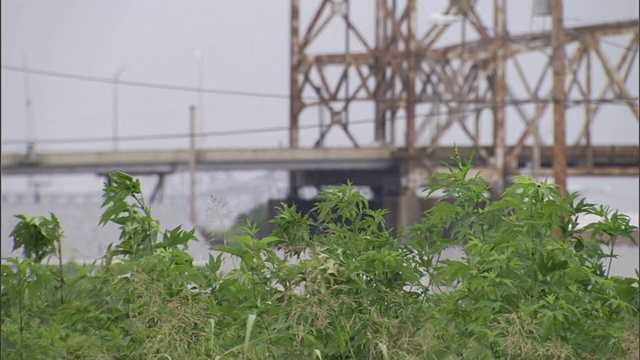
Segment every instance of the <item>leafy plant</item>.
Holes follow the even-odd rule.
[[[13,250],[23,248],[23,255],[27,258],[33,259],[35,263],[40,263],[47,257],[57,253],[61,262],[61,239],[63,234],[60,225],[59,219],[52,212],[49,219],[43,216],[37,217],[33,217],[25,215],[16,215],[19,221],[10,234],[14,241]]]
[[[114,247],[110,245],[107,251],[107,259],[109,263],[114,256],[123,255],[121,256],[136,258],[151,255],[158,250],[163,249],[165,250],[176,247],[188,248],[188,241],[197,240],[195,236],[195,229],[185,232],[180,226],[164,232],[162,241],[158,241],[160,230],[159,222],[152,217],[151,210],[143,198],[140,181],[123,172],[114,172],[109,175],[109,182],[105,183],[103,193],[104,202],[101,207],[106,208],[100,220],[100,225],[105,225],[110,222],[120,225],[120,242]]]
[[[14,231],[14,248],[23,248],[24,259],[2,258],[2,358],[30,358],[275,359],[464,359],[575,359],[632,358],[638,353],[639,278],[612,277],[609,271],[617,240],[625,237],[635,241],[629,218],[608,208],[590,204],[573,192],[563,197],[552,184],[518,176],[497,201],[487,198],[489,184],[479,176],[469,177],[471,165],[456,155],[448,172],[434,175],[427,192],[446,195],[424,213],[422,221],[394,238],[384,223],[385,211],[370,209],[367,200],[350,184],[322,189],[317,204],[309,214],[300,213],[295,206],[281,205],[271,222],[275,229],[268,237],[260,237],[255,223],[248,222],[230,245],[216,247],[205,266],[195,266],[186,249],[189,241],[196,240],[194,231],[178,227],[162,232],[142,194],[139,181],[125,173],[113,172],[104,188],[102,225],[113,223],[120,227],[119,241],[108,248],[104,263],[80,266],[66,263],[64,273],[40,262],[60,250],[61,228],[53,213],[49,219],[24,216]],[[463,252],[461,260],[445,259],[445,252],[454,247]],[[597,222],[584,226],[578,222],[581,215],[597,215]],[[221,270],[226,256],[237,262],[234,270]],[[50,300],[57,290],[65,301]],[[62,279],[66,287],[55,286]]]
[[[16,215],[16,218],[20,219],[10,234],[14,241],[13,251],[22,248],[24,257],[38,264],[51,255],[56,254],[58,258],[59,280],[59,289],[60,303],[64,302],[63,290],[64,282],[64,277],[62,261],[62,248],[61,241],[63,234],[59,220],[52,212],[49,219],[43,216],[37,217],[33,217],[26,215]]]
[[[109,182],[105,183],[103,193],[104,202],[101,206],[105,209],[100,221],[100,225],[105,225],[110,222],[120,225],[120,243],[116,245],[114,250],[110,245],[108,251],[108,261],[114,256],[121,255],[132,257],[137,257],[152,254],[160,230],[158,222],[152,218],[150,208],[145,204],[141,188],[140,181],[125,173],[119,172],[114,172],[109,175]]]
[[[574,193],[562,196],[552,184],[518,176],[513,179],[513,185],[495,202],[482,197],[489,185],[478,176],[466,180],[470,165],[456,158],[458,169],[435,176],[439,181],[429,187],[430,194],[441,189],[447,195],[455,197],[453,204],[442,200],[426,212],[423,222],[413,228],[417,241],[412,245],[417,253],[426,258],[421,262],[436,266],[428,272],[431,284],[449,289],[441,293],[433,293],[429,310],[437,326],[450,328],[449,338],[457,343],[468,339],[468,348],[475,356],[504,357],[581,357],[607,349],[614,354],[621,329],[610,320],[637,317],[638,303],[630,294],[637,294],[638,279],[610,277],[604,260],[610,264],[616,239],[621,235],[633,239],[631,234],[636,228],[629,224],[629,218],[585,202]],[[451,245],[460,246],[465,253],[461,261],[439,260],[443,249]],[[603,220],[579,228],[578,217],[585,214],[598,214]],[[564,344],[564,356],[540,345],[557,343]],[[447,224],[454,223],[451,238],[441,236]],[[537,343],[512,347],[513,341],[528,342],[532,336]],[[431,239],[424,250],[420,248],[420,241]],[[603,246],[609,247],[609,253],[603,252]],[[627,285],[624,290],[615,284]],[[525,331],[516,331],[514,325]]]

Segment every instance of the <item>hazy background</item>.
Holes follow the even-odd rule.
[[[284,131],[210,137],[199,142],[202,147],[269,147],[288,146],[289,29],[290,5],[288,0],[151,1],[109,0],[1,0],[1,66],[22,67],[60,73],[62,78],[2,70],[2,152],[25,152],[24,139],[47,141],[36,145],[39,151],[110,150],[114,145],[109,142],[77,143],[50,143],[62,139],[110,138],[113,133],[113,84],[65,78],[66,74],[112,80],[119,72],[121,81],[174,85],[198,89],[202,80],[203,88],[219,92],[204,94],[204,121],[199,122],[199,131],[209,132],[274,127],[281,127]],[[69,214],[63,223],[67,229],[87,220],[64,210],[69,203],[97,208],[103,179],[88,174],[69,176],[2,177],[2,241],[4,250],[10,228],[9,214],[23,212],[38,215],[57,210]],[[198,175],[199,223],[216,227],[227,227],[237,214],[268,198],[284,196],[287,176],[282,172],[204,173]],[[119,133],[121,137],[152,135],[183,134],[188,133],[188,106],[200,103],[198,92],[156,89],[119,84],[118,90]],[[632,215],[637,225],[638,199],[638,178],[576,178],[569,181],[570,190],[578,190],[591,201],[608,204]],[[565,25],[571,26],[638,18],[638,0],[565,0]],[[598,143],[638,144],[638,124],[623,104],[601,110],[594,126]],[[532,0],[508,1],[508,29],[513,34],[549,29],[549,19],[532,18]],[[172,219],[184,219],[187,212],[188,176],[177,173],[167,179],[167,206],[179,215]],[[445,8],[448,1],[418,0],[418,29],[426,29]],[[169,140],[120,141],[120,149],[147,148],[178,148],[187,146],[187,138]],[[352,0],[351,13],[357,23],[372,23],[374,0]],[[329,29],[313,50],[317,52],[335,48],[336,39],[342,41],[343,27]],[[477,7],[487,25],[492,25],[493,0],[480,0]],[[19,204],[30,203],[33,186],[39,186],[44,202],[26,209]],[[367,142],[372,140],[372,126],[358,126],[353,130]],[[301,17],[304,25],[316,1],[303,0]],[[613,57],[625,43],[613,40],[602,48]],[[317,122],[315,109],[304,112],[303,122]],[[147,195],[155,184],[153,177],[142,177]],[[371,110],[362,110],[352,118],[372,118]],[[541,130],[549,144],[552,129],[546,124]],[[638,68],[635,64],[631,89],[637,88]],[[302,139],[315,137],[317,130],[302,131]],[[341,145],[342,139],[329,138],[329,144]],[[529,71],[540,65],[532,58]]]

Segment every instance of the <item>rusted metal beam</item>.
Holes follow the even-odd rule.
[[[592,46],[593,50],[600,60],[605,72],[609,78],[611,85],[615,84],[618,88],[618,92],[625,100],[638,121],[640,121],[640,111],[635,103],[632,99],[632,97],[623,81],[619,77],[613,69],[608,59],[602,52],[598,43],[592,37]]]
[[[430,28],[421,39],[421,43],[426,44],[427,49],[429,46],[429,44],[433,44],[446,30],[449,25],[447,23],[443,25],[435,25]],[[444,14],[451,15],[457,15],[461,9],[458,7],[454,7],[453,2],[449,2],[448,8],[444,11]]]
[[[554,140],[553,171],[554,181],[558,187],[558,191],[562,194],[566,194],[567,180],[567,160],[566,137],[566,107],[565,78],[566,64],[563,13],[563,0],[551,0],[552,14],[552,33],[551,38],[552,46],[553,88],[553,136]]]
[[[505,105],[506,95],[506,60],[505,55],[507,50],[506,35],[506,15],[505,17],[506,0],[494,0],[494,19],[496,32],[495,37],[498,39],[499,45],[495,54],[495,66],[493,87],[494,107],[494,129],[495,167],[496,177],[494,186],[496,194],[501,194],[505,187],[506,173],[505,173],[506,139]]]
[[[536,115],[529,124],[529,125],[521,135],[515,145],[510,152],[509,155],[511,162],[516,157],[517,157],[523,146],[527,138],[532,135],[544,113],[549,106],[549,102],[543,102],[537,106]],[[581,56],[580,49],[578,49],[569,60],[566,66],[566,70],[571,71],[576,67]],[[539,91],[542,83],[547,73],[546,68],[545,70],[540,78],[536,87],[536,95]],[[552,57],[547,65],[550,69],[552,66]],[[553,88],[548,92],[552,95]],[[570,88],[566,92],[570,92]]]
[[[459,58],[465,60],[472,60],[477,61],[483,59],[490,59],[494,47],[500,46],[496,44],[497,39],[491,40],[480,40],[441,47],[427,49],[427,56],[434,58]],[[581,40],[585,36],[589,34],[596,37],[607,37],[633,33],[638,31],[640,24],[639,20],[635,19],[608,23],[567,28],[566,27],[564,41],[567,44]],[[509,39],[512,44],[512,48],[508,55],[510,57],[525,53],[538,51],[542,49],[551,47],[551,40],[552,32],[548,31],[543,32],[509,35]]]
[[[408,194],[415,193],[420,179],[417,173],[417,161],[414,157],[416,146],[416,101],[415,97],[417,60],[414,55],[416,51],[417,43],[415,37],[417,24],[416,21],[416,0],[408,0],[405,12],[406,16],[407,35],[405,44],[406,60],[408,66],[405,92],[406,90],[407,101],[405,109],[407,118],[406,133],[406,145],[407,151],[410,157],[406,165],[406,180],[407,186],[406,190]]]
[[[308,45],[311,42],[318,36],[327,25],[331,19],[331,16],[326,17],[319,27],[316,30],[316,25],[318,22],[326,7],[330,2],[330,0],[323,0],[318,9],[315,13],[313,20],[311,21],[304,34],[304,37],[300,46],[300,49],[305,49]],[[299,9],[299,4],[295,7]]]
[[[553,31],[511,35],[501,25],[506,17],[506,0],[495,0],[496,12],[493,25],[487,26],[476,6],[477,1],[449,1],[444,14],[460,15],[464,22],[462,32],[454,34],[463,38],[460,44],[441,46],[453,30],[451,24],[436,24],[429,26],[423,36],[415,32],[415,1],[376,0],[374,36],[369,38],[357,18],[330,7],[353,5],[352,0],[316,0],[311,2],[310,24],[305,24],[304,45],[298,52],[298,113],[312,106],[322,106],[336,114],[333,124],[343,129],[354,147],[359,146],[359,134],[349,132],[347,114],[351,105],[371,103],[376,115],[371,134],[377,143],[395,144],[396,120],[405,120],[404,144],[409,152],[423,144],[426,148],[409,157],[432,167],[437,150],[447,145],[442,140],[450,135],[455,124],[459,124],[464,137],[469,139],[478,154],[478,161],[486,162],[492,158],[493,173],[518,171],[524,153],[530,149],[540,149],[526,155],[540,171],[550,167],[538,129],[541,123],[548,120],[546,110],[556,105],[584,106],[584,119],[577,119],[581,134],[577,140],[582,152],[581,165],[570,163],[569,167],[599,168],[603,166],[593,148],[593,122],[603,99],[610,94],[626,101],[628,106],[637,109],[637,93],[627,85],[630,75],[637,66],[638,19],[564,29],[564,37],[558,40]],[[531,76],[530,69],[523,68],[520,55],[549,49],[553,45],[569,52],[563,82],[564,95],[558,98],[555,86],[548,85],[559,68],[550,55],[537,78]],[[335,51],[328,53],[314,53],[316,39],[338,22],[344,27],[345,45],[351,37],[364,51],[354,52],[337,47]],[[597,42],[606,37],[620,35],[631,38],[628,47],[616,61],[596,54]],[[506,139],[506,126],[512,127],[505,106],[512,106],[525,125],[514,143]],[[597,71],[606,75],[605,89],[593,99],[593,78]],[[493,112],[495,134],[488,134],[480,128],[491,117],[479,115],[485,110]],[[514,65],[517,74],[506,87],[507,61]],[[326,127],[319,132],[320,145],[329,131]],[[513,92],[521,83],[526,99]],[[593,60],[605,63],[602,69],[593,65]],[[475,118],[475,126],[464,121],[468,117]],[[308,93],[317,94],[317,99],[307,100]],[[475,37],[478,41],[467,41],[465,36]],[[505,150],[504,156],[500,156],[500,148]],[[537,146],[530,147],[531,138]],[[604,44],[598,49],[605,53]],[[608,60],[614,65],[605,66]]]
[[[289,146],[292,148],[297,148],[299,144],[299,113],[301,109],[301,93],[298,82],[299,72],[300,71],[299,66],[300,41],[299,36],[299,4],[300,0],[291,0],[291,18],[290,29],[291,33],[290,66],[290,121]]]
[[[301,50],[299,32],[299,12],[300,0],[291,0],[290,4],[291,8],[290,29],[290,102],[290,105],[289,148],[295,149],[299,147],[299,116],[302,109],[302,92],[298,82],[300,69],[300,54]],[[297,194],[298,190],[297,181],[297,173],[294,171],[289,171],[289,194]]]
[[[637,32],[632,38],[627,47],[624,54],[620,57],[616,66],[616,71],[620,74],[627,63],[627,67],[624,73],[623,79],[626,84],[630,73],[631,65],[633,64],[634,60],[638,53],[637,50],[639,45],[638,40],[639,33]],[[594,99],[600,99],[606,97],[609,92],[612,91],[612,85],[609,80],[600,92]],[[601,107],[601,104],[597,103],[592,104],[592,113],[590,118],[590,122],[593,123],[595,117]],[[578,143],[582,138],[586,136],[587,131],[591,130],[584,127],[583,128],[577,137],[575,143]],[[590,49],[590,42],[587,37],[583,42],[586,47]],[[591,73],[590,71],[589,71],[589,78]]]
[[[385,65],[380,58],[375,58],[372,66],[372,70],[375,74],[375,93],[370,97],[375,100],[374,142],[386,142],[387,112],[389,107],[382,102],[389,88],[389,84],[387,75],[384,71]],[[386,0],[376,0],[376,10],[375,37],[376,45],[375,50],[379,50],[387,46],[387,25],[385,19],[383,7],[387,7]]]
[[[593,150],[591,139],[591,126],[593,119],[594,113],[594,109],[593,105],[589,103],[585,103],[584,107],[585,113],[585,126],[584,126],[586,145],[585,143],[587,155],[587,169],[593,169],[594,165]],[[590,98],[592,93],[591,86],[591,52],[587,52],[585,55],[585,97]]]

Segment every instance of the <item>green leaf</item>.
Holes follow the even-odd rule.
[[[214,250],[230,254],[238,257],[242,259],[246,254],[246,251],[240,247],[230,246],[219,245],[215,245],[215,246],[210,247],[210,250]]]
[[[453,284],[457,280],[466,278],[469,272],[469,266],[465,263],[460,261],[452,260],[441,260],[441,263],[445,264],[445,266],[438,267],[437,274],[449,284]]]
[[[259,250],[260,249],[265,249],[269,248],[270,245],[279,241],[280,240],[276,237],[272,236],[268,236],[262,239],[257,242]]]
[[[59,221],[55,214],[51,213],[49,219],[43,216],[37,217],[33,217],[21,214],[14,216],[20,220],[15,226],[9,236],[14,238],[13,250],[23,248],[23,254],[26,258],[30,258],[39,263],[52,254],[56,254],[63,235]]]

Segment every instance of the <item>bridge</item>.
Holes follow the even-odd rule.
[[[197,171],[278,170],[287,170],[295,173],[298,186],[343,183],[349,180],[358,185],[370,186],[376,196],[373,204],[392,210],[395,216],[388,215],[390,223],[398,225],[411,222],[411,213],[421,213],[426,205],[415,197],[403,195],[402,172],[410,155],[405,148],[377,147],[373,148],[240,149],[156,150],[22,154],[1,154],[1,169],[3,175],[61,174],[92,173],[103,175],[115,170],[124,171],[134,175],[158,175],[159,179],[150,199],[153,203],[163,193],[164,175],[187,170],[193,160]],[[585,156],[584,147],[574,146],[568,148],[567,164],[569,176],[640,176],[640,149],[636,146],[597,146],[592,148],[591,157]],[[415,156],[426,163],[435,164],[450,163],[456,149],[465,158],[470,159],[478,150],[473,147],[440,147],[427,156],[427,148],[418,148]],[[536,148],[525,147],[515,163],[508,167],[507,176],[532,171],[531,166]],[[537,176],[552,176],[553,146],[538,148],[540,163]],[[490,180],[496,181],[495,167],[478,157],[474,157],[474,170]],[[314,203],[294,198],[289,201],[296,201],[303,210],[308,210]],[[444,166],[432,166],[430,171],[445,171]],[[480,150],[492,155],[493,147],[485,147]],[[428,172],[424,171],[420,174],[423,183],[427,180]],[[277,205],[281,200],[271,200],[270,207]]]
[[[350,180],[371,187],[376,198],[396,214],[392,224],[405,225],[419,209],[414,190],[423,183],[426,176],[442,169],[441,164],[450,160],[454,150],[452,138],[458,138],[460,154],[467,159],[475,152],[474,166],[491,181],[499,194],[510,176],[523,173],[539,176],[553,175],[560,184],[569,176],[640,176],[640,153],[637,138],[630,144],[613,139],[603,139],[595,125],[607,108],[616,107],[626,112],[607,119],[609,126],[637,134],[640,118],[637,75],[640,22],[636,19],[564,28],[561,10],[553,9],[551,30],[512,35],[507,27],[507,0],[495,0],[491,21],[483,19],[475,1],[450,1],[442,14],[457,21],[431,24],[419,33],[416,1],[375,0],[375,17],[352,17],[349,0],[291,0],[289,148],[138,150],[38,153],[2,153],[2,176],[47,173],[106,173],[115,169],[138,174],[167,174],[188,169],[200,171],[272,169],[290,171],[290,200],[296,202],[298,190],[304,186],[321,186]],[[356,107],[365,108],[375,116],[365,138],[353,129],[351,118]],[[328,115],[328,123],[319,118],[319,135],[312,139],[300,137],[300,130],[315,122],[318,109]],[[348,140],[347,148],[325,147],[327,137],[338,131]],[[333,40],[331,50],[320,40],[332,27],[341,29]],[[546,139],[540,130],[545,127],[553,129],[553,139]],[[366,147],[372,136],[379,147]]]
[[[195,157],[197,171],[287,170],[292,171],[329,170],[390,170],[396,168],[410,156],[405,148],[377,147],[361,148],[313,148],[291,149],[287,148],[221,149],[205,149],[192,151],[187,149],[167,150],[132,150],[93,152],[69,152],[26,154],[1,154],[1,169],[3,175],[22,175],[87,173],[104,174],[116,170],[137,174],[168,174],[181,171],[187,171],[192,157]],[[568,173],[573,176],[640,176],[640,149],[636,146],[593,146],[593,163],[589,164],[583,147],[574,146],[568,148]],[[440,147],[431,154],[426,156],[427,148],[417,148],[416,157],[434,164],[450,163],[456,147]],[[527,146],[519,155],[517,162],[509,168],[508,175],[515,175],[530,167],[535,149]],[[540,147],[541,157],[540,176],[551,176],[553,146]],[[477,170],[487,174],[492,172],[492,166],[476,156],[474,163]],[[479,150],[469,146],[457,148],[460,154],[468,159]],[[492,155],[493,147],[483,147],[480,151]],[[443,166],[436,166],[435,171],[443,170]]]

